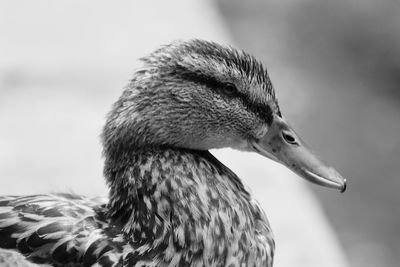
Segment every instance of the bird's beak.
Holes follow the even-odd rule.
[[[284,119],[274,115],[273,121],[267,133],[260,140],[252,141],[251,144],[254,150],[260,154],[269,158],[286,166],[294,172],[309,181],[319,185],[340,190],[343,193],[346,189],[346,180],[334,169],[328,166],[311,152],[290,126]]]

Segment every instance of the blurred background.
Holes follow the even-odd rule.
[[[0,194],[28,194],[69,190],[88,195],[107,194],[102,179],[102,163],[99,136],[106,112],[117,98],[135,68],[136,60],[160,45],[175,39],[198,37],[233,44],[250,52],[265,63],[275,87],[283,113],[303,138],[323,158],[349,179],[348,191],[341,195],[305,183],[315,194],[329,222],[350,266],[355,267],[385,266],[396,267],[400,261],[400,178],[400,2],[396,0],[343,0],[329,1],[307,0],[259,0],[181,1],[115,2],[111,4],[104,1],[16,1],[0,1]],[[272,193],[279,179],[245,180],[245,176],[260,177],[252,160],[248,160],[247,168],[236,170],[258,195]],[[273,228],[279,232],[279,220],[272,211],[271,221]],[[297,199],[283,203],[277,202],[265,205],[291,207]],[[267,189],[261,192],[256,189],[260,186]],[[286,246],[278,243],[278,250]],[[285,242],[290,244],[290,235]]]

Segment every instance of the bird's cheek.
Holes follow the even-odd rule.
[[[265,136],[268,131],[269,127],[268,125],[264,123],[265,124],[261,124],[257,125],[253,131],[253,135],[256,139],[260,139]]]
[[[239,142],[237,142],[235,146],[232,146],[233,149],[236,149],[240,151],[251,152],[255,151],[254,150],[251,146],[247,140],[242,140]]]

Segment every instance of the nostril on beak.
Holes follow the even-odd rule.
[[[294,136],[287,132],[283,131],[282,134],[283,137],[285,141],[291,144],[297,144],[296,140]]]

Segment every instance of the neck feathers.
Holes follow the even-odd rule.
[[[266,263],[272,261],[272,256],[274,244],[269,226],[264,214],[245,189],[238,177],[216,159],[208,151],[188,150],[150,147],[144,150],[138,150],[132,153],[130,158],[120,162],[106,161],[105,173],[110,189],[110,200],[108,210],[111,222],[119,226],[132,243],[133,247],[142,248],[152,252],[158,251],[167,265],[173,260],[179,262],[178,266],[188,266],[196,262],[200,267],[213,260],[217,265],[226,266],[228,260],[236,265],[256,266],[256,263],[262,263],[262,266],[271,266]],[[177,255],[176,259],[171,259],[173,255]],[[247,250],[252,246],[254,250]]]
[[[250,197],[239,178],[207,151],[152,147],[145,149],[139,149],[116,160],[110,158],[106,159],[104,173],[110,188],[110,196],[109,211],[111,217],[126,222],[133,214],[140,217],[144,213],[156,211],[161,217],[168,216],[172,206],[178,202],[184,202],[182,198],[187,198],[187,209],[191,210],[195,207],[213,205],[212,201],[219,201],[213,198],[214,191],[219,190],[218,194],[225,192],[239,195],[244,198],[249,199]]]

